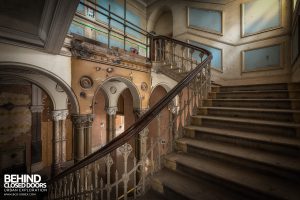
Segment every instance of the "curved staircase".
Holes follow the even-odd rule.
[[[214,86],[208,100],[204,100],[202,107],[198,110],[198,114],[191,117],[191,124],[184,127],[184,137],[176,141],[176,152],[170,154],[165,157],[165,168],[152,178],[152,192],[161,193],[160,199],[193,199],[197,200],[234,199],[283,199],[300,200],[300,89],[299,85],[277,84],[264,85],[230,86]]]

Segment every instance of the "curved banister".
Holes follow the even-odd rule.
[[[175,44],[179,44],[185,47],[190,48],[194,50],[199,51],[208,56],[192,70],[172,89],[157,103],[140,117],[137,121],[121,134],[113,139],[109,142],[103,147],[88,156],[82,160],[76,163],[50,180],[50,184],[51,183],[65,176],[70,173],[74,172],[99,159],[103,157],[116,149],[130,140],[134,136],[138,134],[159,114],[184,88],[188,86],[191,82],[197,75],[197,74],[201,72],[205,66],[209,65],[212,58],[212,54],[208,51],[199,47],[177,40],[164,36],[152,36],[151,40],[162,40],[169,41]]]

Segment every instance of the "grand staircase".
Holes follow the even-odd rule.
[[[152,189],[141,199],[168,199],[172,200],[189,199],[202,200],[231,199],[283,199],[300,200],[300,85],[277,84],[268,85],[224,86],[213,86],[208,100],[203,100],[203,104],[197,115],[191,116],[191,124],[184,127],[184,137],[176,141],[176,152],[170,154],[165,157],[165,167],[152,178]]]

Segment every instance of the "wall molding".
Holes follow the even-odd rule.
[[[244,5],[250,2],[245,2],[240,5],[240,16],[241,22],[240,26],[241,28],[240,33],[242,38],[243,38],[259,34],[275,30],[283,28],[283,20],[282,13],[283,15],[282,8],[282,0],[278,0],[279,2],[279,25],[276,27],[274,27],[263,29],[259,31],[251,33],[245,33],[245,21],[244,17],[245,13],[244,9]]]
[[[221,43],[227,45],[236,47],[240,46],[254,43],[266,40],[273,39],[286,36],[290,36],[290,32],[280,34],[272,36],[259,39],[254,40],[247,42],[241,42],[233,43],[227,42],[217,39],[207,36],[200,35],[189,31],[190,30],[188,30],[184,32],[176,35],[173,37],[178,38],[176,37],[186,36],[186,34],[196,36],[200,38],[202,38],[210,40]]]
[[[241,51],[241,72],[242,74],[246,73],[257,72],[266,71],[270,71],[284,69],[284,49],[283,51],[284,46],[284,42],[280,42],[280,43],[269,45],[257,47]],[[257,50],[270,47],[274,47],[275,46],[279,46],[280,50],[280,56],[279,65],[269,66],[259,66],[252,70],[246,70],[245,61],[245,52],[255,50]]]
[[[217,35],[222,36],[223,36],[224,30],[224,23],[223,10],[213,9],[203,8],[187,6],[186,9],[187,9],[186,14],[187,12],[187,20],[186,25],[187,23],[187,28],[190,28],[206,32]],[[220,32],[206,28],[203,28],[192,25],[190,25],[190,9],[196,9],[206,11],[211,11],[220,13],[221,19],[220,23],[221,27],[221,31]]]

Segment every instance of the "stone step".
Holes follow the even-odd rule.
[[[207,156],[211,158],[215,158],[220,159],[246,167],[254,169],[256,171],[260,171],[266,174],[269,174],[273,176],[279,176],[300,182],[300,156],[295,157],[291,157],[286,155],[281,155],[268,152],[247,147],[235,146],[237,145],[222,142],[206,140],[205,139],[199,140],[188,138],[182,138],[177,141],[178,150],[188,153],[193,153],[199,155],[203,155]]]
[[[246,198],[240,195],[224,189],[215,185],[208,181],[204,180],[198,180],[188,175],[165,168],[164,168],[155,175],[152,179],[151,185],[154,190],[164,195],[164,198],[170,200],[214,200],[218,199],[227,200],[246,200]],[[156,200],[155,198],[151,200]]]
[[[193,138],[201,140],[203,139],[215,141],[225,142],[240,146],[246,147],[250,147],[270,152],[277,153],[282,155],[299,156],[300,154],[300,138],[276,136],[277,135],[271,135],[260,133],[240,131],[233,130],[220,128],[199,126],[186,126],[185,129],[185,137]]]
[[[281,122],[262,120],[251,119],[245,118],[221,117],[211,116],[203,116],[197,115],[191,117],[191,125],[200,126],[228,129],[245,131],[261,133],[278,135],[290,137],[295,137],[299,134],[300,124],[297,123]]]
[[[197,177],[201,180],[202,179],[208,180],[220,185],[222,187],[234,190],[249,196],[252,199],[282,199],[299,200],[299,192],[300,186],[294,182],[289,180],[260,173],[246,167],[241,167],[241,166],[205,156],[199,155],[196,156],[191,154],[181,153],[173,153],[166,156],[165,166],[171,169],[189,174],[191,176]]]
[[[260,91],[244,91],[224,92],[211,92],[209,95],[210,98],[215,99],[284,99],[293,98],[295,99],[300,98],[300,91],[298,90],[291,91],[285,90],[270,90],[262,91],[264,90]]]
[[[284,83],[280,84],[266,84],[250,85],[246,85],[228,86],[222,86],[219,88],[219,92],[225,92],[242,91],[259,91],[276,90],[288,90],[288,84]]]
[[[275,121],[296,122],[300,122],[300,110],[280,109],[275,109],[253,108],[246,108],[226,107],[203,107],[199,108],[198,114],[203,115],[217,116],[232,117],[246,118],[257,119],[271,120]]]
[[[142,196],[137,198],[137,200],[166,200],[168,199],[164,197],[163,194],[158,193],[158,192],[151,189],[150,190],[146,192],[147,193]]]
[[[278,109],[300,109],[300,99],[206,99],[208,100],[203,100],[203,106],[206,107],[235,107],[254,108],[262,108],[269,109],[267,108]]]

